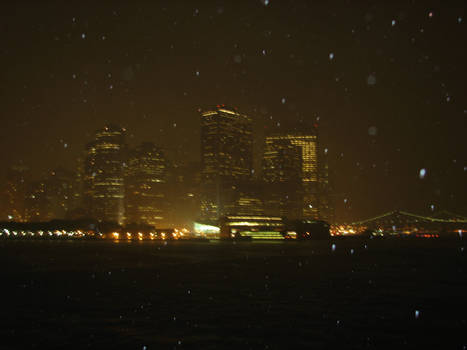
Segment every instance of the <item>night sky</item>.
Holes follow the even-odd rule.
[[[73,168],[96,130],[111,121],[127,128],[129,144],[134,145],[142,141],[152,141],[167,149],[172,161],[199,159],[200,139],[198,109],[224,103],[252,116],[257,133],[256,150],[260,150],[261,136],[286,120],[311,120],[318,121],[323,149],[327,147],[335,196],[337,220],[356,220],[398,209],[428,214],[444,209],[466,214],[467,172],[466,141],[467,95],[466,78],[467,46],[465,1],[251,1],[156,1],[108,2],[10,1],[0,7],[1,44],[0,49],[0,90],[2,125],[0,137],[0,157],[3,169],[20,161],[30,166],[38,179],[47,170],[59,166]],[[420,176],[420,169],[426,169],[426,176]]]

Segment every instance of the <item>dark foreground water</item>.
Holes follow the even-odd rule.
[[[0,324],[0,349],[43,348],[203,349],[231,348],[236,349],[335,349],[413,349],[467,349],[467,251],[461,252],[463,241],[421,240],[370,240],[351,239],[331,242],[237,243],[144,242],[140,243],[77,241],[0,241],[1,284],[2,298]],[[332,243],[337,244],[334,252],[331,248]]]

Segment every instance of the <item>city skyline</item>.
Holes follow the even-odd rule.
[[[92,10],[74,5],[7,4],[1,21],[8,30],[0,58],[4,71],[3,105],[4,111],[0,155],[5,169],[21,161],[39,174],[58,167],[71,169],[95,130],[111,122],[127,127],[127,142],[134,147],[145,139],[166,148],[168,158],[200,160],[200,147],[194,147],[199,137],[198,110],[220,103],[237,107],[253,119],[255,157],[260,159],[262,138],[269,130],[279,129],[289,121],[311,120],[319,124],[323,147],[328,149],[329,166],[333,173],[336,199],[336,219],[346,221],[367,217],[398,208],[427,214],[444,209],[465,213],[466,169],[463,135],[466,106],[463,62],[467,59],[462,37],[465,22],[462,2],[453,2],[448,8],[439,2],[415,3],[402,7],[395,4],[372,5],[331,3],[327,5],[272,1],[267,3],[249,2],[192,5],[170,4],[161,7],[153,4],[98,4]]]
[[[84,160],[79,157],[76,161],[76,167],[70,171],[70,169],[66,169],[60,166],[54,169],[50,169],[43,174],[42,173],[42,177],[31,176],[31,172],[33,173],[35,169],[31,169],[26,165],[21,162],[10,167],[8,171],[16,171],[17,168],[26,175],[28,179],[27,186],[26,185],[27,190],[23,190],[27,193],[32,194],[31,198],[28,197],[25,202],[29,207],[23,209],[26,214],[28,221],[34,221],[34,208],[35,208],[33,203],[38,203],[37,199],[38,197],[34,196],[34,191],[45,193],[44,188],[45,184],[50,182],[49,178],[55,176],[57,171],[60,173],[67,173],[68,181],[71,185],[69,191],[71,191],[71,187],[76,187],[77,185],[76,180],[82,177],[81,181],[83,182],[78,185],[82,186],[81,191],[77,192],[76,191],[70,196],[65,198],[71,203],[75,203],[72,209],[68,208],[66,203],[60,203],[60,195],[56,199],[57,203],[50,203],[51,206],[56,205],[63,207],[60,209],[62,214],[67,213],[67,209],[69,213],[74,213],[72,217],[77,218],[93,218],[98,220],[109,221],[114,221],[120,224],[136,224],[136,223],[144,225],[155,225],[156,220],[163,220],[160,222],[170,222],[169,226],[173,226],[173,225],[181,227],[179,224],[181,221],[186,220],[184,225],[189,227],[194,222],[200,219],[203,220],[203,218],[208,222],[211,220],[207,217],[203,217],[202,213],[202,204],[198,205],[201,209],[201,214],[197,215],[196,216],[192,215],[188,218],[184,218],[184,219],[180,220],[180,215],[173,214],[178,210],[173,205],[167,196],[167,193],[169,193],[172,191],[165,189],[163,194],[155,195],[161,198],[165,198],[168,204],[162,209],[154,209],[160,213],[165,212],[164,216],[168,215],[165,217],[159,217],[152,220],[147,221],[142,221],[137,219],[135,220],[128,220],[127,214],[128,210],[132,211],[132,209],[128,209],[130,205],[125,201],[123,199],[123,192],[128,192],[126,181],[125,179],[125,186],[123,183],[123,177],[119,186],[122,190],[116,191],[120,193],[117,197],[119,197],[122,203],[118,204],[120,215],[119,213],[119,218],[115,217],[115,218],[108,216],[104,215],[96,214],[96,212],[91,209],[92,207],[89,201],[90,200],[85,197],[89,196],[89,184],[86,184],[87,181],[89,181],[90,174],[92,173],[92,169],[85,170],[81,169],[82,167],[87,168],[89,160],[87,158],[91,154],[94,158],[96,154],[96,145],[99,143],[99,138],[104,138],[113,137],[121,137],[123,136],[116,135],[121,133],[124,134],[127,132],[127,129],[119,126],[113,123],[111,123],[95,132],[96,140],[87,143],[83,152]],[[286,157],[284,158],[285,162],[281,166],[289,167],[289,172],[291,168],[290,165],[293,164],[295,155],[293,149],[295,148],[303,150],[303,155],[304,159],[306,158],[310,160],[304,161],[303,165],[300,159],[298,161],[299,167],[302,168],[304,174],[309,173],[307,174],[308,180],[303,181],[317,181],[316,176],[324,176],[320,175],[324,170],[327,174],[322,179],[326,181],[326,185],[329,180],[329,172],[328,165],[327,161],[318,167],[317,157],[318,155],[318,143],[316,137],[318,134],[318,123],[313,123],[312,127],[309,122],[307,123],[302,121],[299,123],[285,123],[287,127],[282,126],[281,129],[279,129],[269,131],[269,135],[265,134],[263,140],[263,144],[261,148],[264,153],[258,154],[253,155],[253,150],[251,149],[251,158],[248,162],[250,163],[249,168],[251,172],[250,174],[251,180],[256,179],[262,181],[266,181],[266,183],[270,182],[270,179],[277,175],[275,173],[270,171],[272,169],[268,169],[268,162],[267,158],[271,156],[267,156],[267,155],[271,150],[270,146],[269,147],[269,152],[268,151],[268,144],[270,145],[276,141],[280,143],[278,145],[282,143],[281,149],[285,145],[290,145],[291,149],[292,149],[292,153],[285,153]],[[164,152],[168,151],[162,147],[157,146],[152,142],[147,141],[143,141],[138,145],[133,146],[129,146],[129,145],[123,137],[121,141],[120,147],[125,150],[125,163],[122,159],[122,163],[123,167],[120,170],[122,175],[127,179],[131,177],[131,175],[129,175],[132,171],[129,166],[126,162],[130,163],[133,158],[133,162],[137,162],[139,160],[135,156],[139,151],[141,155],[141,153],[143,148],[152,148],[152,151],[156,152]],[[237,208],[233,211],[223,213],[226,215],[238,214],[243,215],[261,215],[268,212],[268,204],[265,202],[263,203],[263,197],[260,202],[256,201],[256,203],[253,195],[253,203],[247,203],[244,208],[244,211],[238,211],[238,207],[231,207],[233,208]],[[334,202],[336,195],[335,191],[330,189],[332,187],[328,187],[325,191],[327,194],[325,201],[326,206],[323,212],[326,214],[314,215],[309,215],[308,218],[321,219],[326,220],[332,223],[337,223],[339,222],[334,220],[334,211],[333,207],[335,204]],[[202,156],[200,160],[196,161],[189,160],[181,161],[178,159],[170,159],[161,154],[159,155],[163,157],[161,161],[165,164],[168,161],[167,165],[163,165],[164,168],[168,166],[173,174],[170,175],[175,179],[177,171],[176,168],[181,167],[188,167],[192,164],[198,164],[201,168],[200,172],[201,178],[203,177],[202,172],[203,174],[202,165],[203,161],[202,160]],[[217,112],[213,112],[213,110],[223,111],[224,115],[230,115],[234,116],[242,116],[242,114],[238,113],[238,108],[233,108],[227,107],[223,104],[217,105],[213,108],[209,108],[204,111],[199,108],[197,112],[201,114],[201,130],[203,127],[203,120],[206,119],[206,116],[211,116]],[[285,209],[285,211],[277,210],[277,208],[273,211],[272,215],[279,215],[283,217],[290,218],[296,218],[301,217],[301,215],[295,216],[291,214],[290,210],[295,210],[298,208],[294,209],[294,204],[290,202],[291,206],[290,208]],[[293,201],[293,191],[298,189],[294,189],[290,192],[285,193],[284,191],[288,191],[292,189],[289,187],[290,183],[286,181],[284,182],[279,180],[278,184],[284,188],[280,191],[276,193],[280,195],[289,198],[290,195]],[[46,213],[40,216],[35,215],[40,221],[44,221],[51,220],[59,218],[65,218],[65,215],[54,215],[52,210],[48,214]],[[318,206],[313,206],[309,204],[305,204],[305,207],[303,208],[304,212],[306,211],[318,213],[316,212]],[[108,145],[105,141],[102,145],[98,145],[97,148],[105,149],[110,148],[110,149],[114,148],[112,144]],[[431,207],[431,211],[436,213],[446,211],[443,207],[441,210],[436,210],[432,204]],[[142,205],[144,201],[139,204],[137,196],[133,198],[134,206]],[[326,156],[328,151],[324,147],[321,149],[321,153],[320,157]],[[314,144],[310,146],[305,146],[307,141],[303,141],[308,138],[306,137],[311,137],[310,141]],[[237,189],[237,195],[240,201],[242,196],[242,191],[238,192],[241,187]],[[314,195],[310,192],[308,200],[312,202],[317,200],[316,199],[312,199]],[[421,169],[418,176],[422,179],[425,174],[421,174],[427,170]],[[251,188],[248,190],[248,186],[244,188],[247,190],[247,197],[250,196],[251,198]],[[104,207],[102,207],[102,210],[106,210],[105,208],[109,206],[109,202],[103,202]],[[308,136],[302,136],[308,134],[303,131],[307,129],[311,130],[315,130],[309,132]],[[161,182],[158,180],[148,178],[147,181],[152,181]],[[195,197],[201,194],[202,196],[202,189],[198,188],[201,192],[195,195]],[[20,221],[24,221],[23,216],[19,214]],[[260,165],[255,167],[252,163],[257,163],[260,162]],[[166,220],[169,216],[172,220],[172,221],[164,221],[165,218]],[[253,122],[251,118],[247,117],[250,123]],[[252,192],[255,193],[256,191],[256,199],[257,197],[257,188]],[[173,218],[178,216],[178,220],[173,221]],[[166,214],[171,210],[173,211],[170,215]],[[250,187],[252,186],[255,187],[255,180]],[[223,215],[217,215],[217,220]],[[297,157],[300,158],[302,157],[301,155],[297,154]],[[255,173],[256,167],[260,170]],[[306,147],[312,147],[306,151]],[[197,173],[193,173],[193,176],[199,176],[195,174]],[[73,209],[75,210],[78,209],[77,212],[73,212]],[[238,145],[232,145],[232,147],[236,147]],[[30,199],[35,198],[35,202]],[[133,214],[133,218],[138,217]],[[203,141],[201,138],[200,142],[203,143]],[[128,193],[124,196],[128,197]],[[62,197],[61,201],[63,202],[64,200]],[[235,205],[239,206],[239,202]],[[298,204],[299,208],[302,204]],[[85,209],[86,205],[90,205]],[[229,126],[229,123],[224,124]],[[125,171],[124,167],[128,168]],[[268,201],[266,197],[264,200]],[[362,219],[359,217],[355,219]],[[250,144],[250,145],[252,149],[252,144]],[[181,176],[187,176],[185,174]],[[258,182],[256,182],[256,185],[258,185]],[[315,202],[319,204],[319,201]],[[300,212],[303,209],[299,209]],[[69,215],[68,218],[72,218]],[[395,209],[393,208],[387,208],[390,209]],[[144,181],[140,183],[141,185]],[[103,195],[99,197],[104,197]],[[314,168],[314,171],[311,169]],[[166,180],[161,181],[165,182]],[[149,151],[148,149],[145,151]],[[166,177],[167,175],[163,175]],[[73,178],[73,180],[69,179]],[[264,191],[263,189],[260,191]],[[323,191],[321,188],[321,192]],[[401,208],[397,208],[397,210]],[[188,225],[186,223],[190,223]],[[281,130],[283,131],[277,131]],[[146,161],[147,164],[147,158]],[[308,168],[308,170],[305,169]],[[145,170],[148,171],[148,169]],[[248,200],[248,198],[245,199]],[[285,146],[288,147],[290,146]],[[292,172],[293,174],[293,169]],[[273,193],[275,192],[270,192]],[[53,194],[56,195],[58,194]]]
[[[252,119],[235,108],[218,105],[213,108],[200,112],[201,143],[202,155],[198,168],[190,167],[186,161],[171,162],[165,155],[165,149],[147,141],[133,147],[128,145],[125,137],[127,130],[115,124],[106,125],[96,131],[93,138],[85,146],[85,156],[71,172],[63,169],[53,170],[41,180],[33,178],[31,168],[17,166],[9,169],[8,181],[1,187],[8,199],[2,206],[2,220],[29,222],[59,219],[76,220],[90,219],[122,225],[139,225],[157,227],[192,227],[195,221],[216,226],[226,216],[278,216],[291,220],[317,220],[334,221],[334,208],[325,152],[320,149],[316,124],[301,123],[280,133],[276,131],[264,137],[263,154],[259,154],[261,168],[255,173],[254,164]]]

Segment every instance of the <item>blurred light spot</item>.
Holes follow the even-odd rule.
[[[376,136],[378,131],[376,127],[374,126],[370,126],[368,129],[368,134],[371,136]]]
[[[425,178],[427,172],[425,168],[421,168],[423,169],[420,169],[419,173],[419,177],[420,179],[424,179],[424,176]]]

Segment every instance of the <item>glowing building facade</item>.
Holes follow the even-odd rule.
[[[125,178],[126,196],[125,200],[126,210],[126,224],[141,224],[159,227],[167,223],[167,217],[169,206],[167,195],[167,161],[162,151],[152,143],[148,142],[144,142],[140,146],[129,152],[128,165]]]
[[[85,195],[86,204],[89,211],[90,216],[100,221],[116,222],[122,225],[124,218],[124,171],[126,146],[124,141],[125,129],[115,126],[107,126],[96,132],[94,141],[88,144],[84,171]]]
[[[262,164],[263,179],[266,183],[265,200],[265,214],[284,216],[290,219],[325,219],[329,220],[327,212],[323,205],[329,206],[329,196],[324,193],[328,187],[327,166],[319,154],[318,139],[316,128],[310,128],[309,131],[297,131],[266,136]]]
[[[222,216],[234,213],[238,204],[238,187],[250,181],[253,167],[252,134],[252,123],[251,118],[223,105],[219,105],[215,108],[201,113],[201,154],[202,158],[201,171],[201,194],[200,198],[201,206],[201,218],[207,222],[216,222]]]

